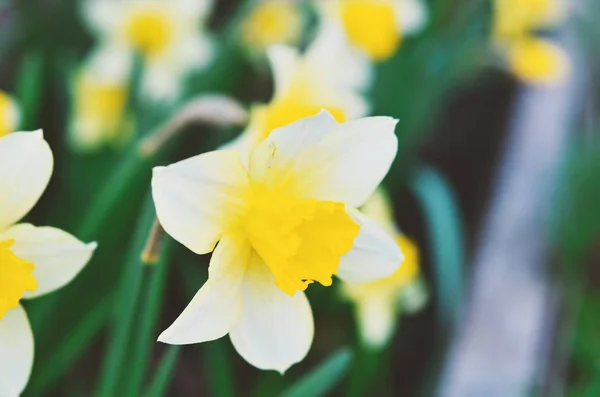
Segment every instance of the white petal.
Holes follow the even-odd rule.
[[[22,306],[16,308],[8,311],[3,318],[0,318],[0,396],[5,397],[18,397],[24,389],[28,382],[32,368],[34,356],[34,341],[32,331],[26,314]]]
[[[116,26],[120,23],[123,12],[123,2],[120,2],[108,0],[89,0],[82,2],[82,12],[84,19],[91,29],[100,35],[108,35],[115,31]]]
[[[355,210],[349,211],[349,213],[355,222],[360,225],[360,231],[354,242],[352,250],[342,257],[336,274],[345,281],[352,283],[362,283],[377,280],[388,276],[394,273],[399,267],[404,259],[404,257],[397,243],[388,234],[385,230],[374,221]]]
[[[274,97],[276,98],[284,95],[288,92],[299,63],[300,61],[298,51],[293,47],[281,45],[276,45],[271,47],[267,50],[267,54],[273,73],[275,90]]]
[[[214,0],[179,0],[172,2],[171,7],[175,7],[181,18],[190,19],[194,20],[196,22],[201,21],[207,18],[213,7]]]
[[[127,84],[129,78],[133,67],[133,54],[129,49],[118,43],[112,43],[99,45],[90,56],[84,64],[81,72],[85,74],[89,78],[95,80],[95,84],[116,84],[123,85]]]
[[[223,150],[205,153],[165,167],[155,167],[153,171],[152,184],[152,192],[158,217],[162,226],[168,234],[197,254],[204,254],[210,252],[226,230],[245,210],[245,195],[249,185],[247,173],[236,151]]]
[[[317,115],[304,118],[274,130],[265,141],[254,147],[250,156],[250,172],[254,180],[262,180],[267,177],[269,183],[277,184],[287,176],[287,172],[293,169],[298,158],[303,156],[322,141],[326,135],[332,131],[338,124],[334,118],[326,111],[321,111]]]
[[[387,117],[368,117],[339,124],[329,131],[323,134],[320,142],[313,138],[304,141],[289,136],[297,134],[297,127],[295,123],[274,131],[267,140],[277,149],[271,164],[273,169],[279,169],[282,164],[293,173],[289,186],[295,194],[314,199],[342,202],[352,207],[359,207],[371,196],[389,170],[397,151],[397,140],[394,131],[397,120]]]
[[[393,204],[389,196],[384,188],[380,187],[376,191],[361,208],[361,212],[367,217],[377,222],[379,225],[383,227],[390,236],[397,236],[400,232],[396,224],[394,217]]]
[[[373,78],[372,65],[369,59],[348,42],[344,29],[339,22],[326,18],[321,24],[318,34],[308,49],[305,57],[308,63],[312,65],[312,69],[316,70],[323,74],[327,82],[335,87],[360,91],[369,87]]]
[[[238,320],[241,310],[241,282],[251,254],[251,249],[249,243],[238,237],[227,235],[219,243],[212,257],[209,268],[209,279],[198,292],[190,303],[172,325],[159,336],[158,340],[165,343],[178,345],[204,342],[217,339],[227,334]]]
[[[395,329],[397,318],[397,311],[396,302],[387,295],[376,295],[369,296],[357,303],[356,309],[356,313],[362,339],[365,344],[370,347],[379,348],[388,343]]]
[[[146,96],[146,100],[150,102],[170,104],[177,100],[181,92],[181,77],[178,70],[171,68],[164,64],[148,63],[142,77],[141,86],[143,94]]]
[[[36,227],[30,224],[17,224],[0,234],[0,240],[15,239],[14,245],[10,248],[18,257],[34,264],[35,268],[33,274],[38,282],[38,288],[32,293],[26,292],[23,298],[34,298],[51,292],[69,283],[80,272],[90,259],[96,247],[96,243],[85,244],[65,231],[51,227]]]
[[[201,69],[208,65],[215,55],[215,47],[213,41],[208,38],[205,33],[201,34],[193,31],[193,34],[188,35],[176,43],[177,47],[178,58],[181,63],[185,65],[185,69],[192,70],[196,70]]]
[[[401,31],[405,35],[415,34],[421,31],[426,25],[428,18],[428,12],[426,7],[422,0],[399,0],[396,8],[397,22]]]
[[[53,158],[51,150],[44,138],[41,130],[33,132],[18,132],[10,134],[0,139],[0,230],[16,222],[28,213],[39,199],[49,182],[53,167]]]
[[[265,264],[254,254],[252,262],[248,268],[242,286],[242,313],[240,319],[230,333],[231,340],[238,353],[250,364],[260,369],[278,371],[283,374],[290,366],[302,360],[309,351],[314,335],[314,326],[311,308],[303,292],[298,292],[293,296],[287,295],[274,284],[273,276]]]

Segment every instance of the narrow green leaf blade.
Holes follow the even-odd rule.
[[[150,397],[162,397],[166,395],[165,393],[171,380],[180,349],[180,346],[169,346],[169,347],[160,362],[152,382],[143,396]]]
[[[281,397],[303,397],[307,396],[316,397],[327,395],[336,385],[346,373],[352,360],[352,353],[350,349],[346,348],[342,348],[333,354],[322,363],[295,383],[286,391],[281,394]]]

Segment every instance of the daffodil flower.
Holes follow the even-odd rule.
[[[213,5],[211,0],[174,0],[170,1],[152,0],[92,0],[84,3],[84,15],[89,25],[99,39],[99,46],[113,48],[111,52],[100,51],[107,54],[114,53],[116,48],[126,55],[107,60],[107,63],[122,62],[122,58],[132,58],[136,53],[142,56],[144,63],[144,72],[142,78],[143,93],[151,99],[158,101],[172,101],[179,95],[184,78],[189,71],[206,67],[213,58],[213,46],[206,33],[203,26]]]
[[[241,37],[244,44],[249,48],[251,52],[258,54],[264,53],[270,46],[278,44],[289,45],[295,45],[300,41],[304,24],[304,20],[301,3],[296,0],[265,0],[256,2],[242,24]]]
[[[82,66],[74,78],[72,90],[72,118],[70,122],[69,135],[73,148],[79,151],[91,151],[101,147],[118,145],[126,141],[133,131],[133,117],[127,113],[127,108],[129,76],[128,60],[124,60],[107,64],[106,62],[124,55],[120,52],[112,53],[110,48],[104,48],[102,52],[97,52],[86,62]]]
[[[276,370],[282,373],[305,357],[312,343],[314,327],[311,309],[303,291],[313,282],[331,286],[333,275],[350,282],[367,282],[386,277],[397,270],[402,259],[400,248],[379,226],[356,210],[371,195],[389,169],[397,150],[397,140],[394,134],[396,120],[386,117],[373,117],[339,123],[326,111],[275,130],[252,150],[247,168],[237,150],[224,150],[205,153],[166,167],[154,168],[152,190],[158,218],[168,234],[197,254],[205,254],[214,250],[209,267],[209,278],[177,320],[159,336],[159,341],[171,344],[189,344],[214,340],[228,334],[238,353],[248,362],[258,368]]]
[[[427,292],[419,273],[419,255],[417,246],[405,236],[400,233],[395,223],[389,199],[380,188],[362,208],[363,213],[380,224],[390,236],[394,237],[405,258],[402,264],[394,274],[382,279],[364,283],[346,282],[342,283],[342,292],[348,299],[354,303],[357,321],[361,337],[365,345],[372,348],[381,348],[389,342],[396,328],[399,316],[403,312],[411,313],[420,310],[427,301]]]
[[[6,92],[0,91],[0,138],[8,134],[18,128],[20,120],[20,111],[18,106],[15,100],[9,95]]]
[[[336,37],[334,32],[328,32],[319,36],[304,55],[300,55],[296,49],[285,46],[273,46],[268,51],[268,57],[273,71],[275,91],[272,100],[267,104],[254,105],[251,109],[249,126],[240,136],[225,147],[239,149],[246,158],[252,147],[266,138],[271,131],[305,117],[315,115],[325,108],[337,121],[341,122],[364,116],[368,113],[368,104],[359,91],[364,87],[368,71],[363,68],[364,64],[352,62],[351,55],[347,53],[341,37]]]
[[[325,23],[336,22],[343,28],[351,44],[362,51],[371,59],[375,61],[382,61],[387,59],[395,53],[401,42],[403,37],[415,34],[421,31],[427,22],[427,10],[421,0],[327,0],[323,1],[317,0],[316,2]]]
[[[538,37],[534,34],[537,30],[556,26],[566,18],[566,9],[562,0],[496,0],[494,4],[494,23],[492,31],[493,41],[500,54],[504,57],[508,69],[522,81],[537,84],[560,83],[568,75],[570,67],[569,59],[562,49],[549,40]]]
[[[38,200],[48,184],[53,168],[52,152],[40,132],[18,132],[10,134],[0,139],[0,324],[0,396],[11,397],[20,395],[28,381],[32,367],[34,352],[34,340],[25,310],[19,303],[21,299],[30,299],[39,297],[60,288],[72,280],[89,260],[95,248],[95,243],[85,244],[62,230],[50,227],[37,227],[27,223],[15,223],[25,216]]]

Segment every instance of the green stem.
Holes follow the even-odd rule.
[[[132,245],[129,252],[126,264],[127,267],[120,284],[116,298],[116,308],[113,333],[107,344],[107,352],[101,368],[96,394],[100,397],[111,397],[117,395],[117,388],[124,365],[131,337],[131,330],[138,302],[143,269],[146,265],[142,261],[140,255],[145,245],[147,237],[155,218],[154,206],[149,194],[139,220]]]
[[[123,395],[135,397],[139,395],[149,359],[150,354],[156,342],[156,327],[158,316],[162,306],[168,270],[168,263],[172,246],[172,240],[168,239],[165,243],[162,249],[158,262],[154,265],[146,265],[144,269],[144,278],[142,290],[146,292],[143,301],[143,306],[139,323],[139,333],[137,337],[133,342],[133,353],[129,360],[131,364],[129,366],[130,370],[126,379]]]

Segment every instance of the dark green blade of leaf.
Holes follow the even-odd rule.
[[[307,396],[316,397],[327,395],[339,382],[346,373],[352,360],[352,352],[347,348],[343,348],[334,353],[318,366],[299,380],[294,383],[290,388],[282,393],[279,397],[303,397]]]
[[[177,360],[180,349],[180,346],[169,346],[162,358],[157,369],[152,382],[144,394],[147,397],[162,397],[166,395],[166,391],[170,383]]]

